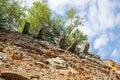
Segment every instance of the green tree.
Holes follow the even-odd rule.
[[[32,7],[28,9],[26,16],[23,20],[23,26],[26,21],[30,22],[30,27],[31,25],[30,30],[31,33],[36,33],[40,26],[41,27],[45,27],[47,24],[49,20],[51,15],[51,11],[50,10],[47,6],[47,5],[40,2],[34,2]]]
[[[62,35],[66,36],[66,40],[65,43],[64,43],[62,48],[65,49],[70,45],[73,40],[77,40],[77,44],[76,46],[80,44],[85,40],[87,39],[87,35],[84,35],[79,28],[83,23],[83,19],[80,16],[76,15],[76,11],[75,9],[71,9],[66,12],[66,17],[59,16],[59,15],[54,17],[51,15],[51,11],[47,5],[45,0],[42,1],[44,2],[37,1],[39,2],[34,2],[32,7],[28,9],[27,15],[26,16],[23,20],[23,25],[24,27],[25,22],[30,22],[31,26],[30,27],[30,33],[35,34],[36,34],[39,28],[42,27],[43,29],[42,39],[46,40],[52,43],[57,43],[58,40],[60,35]],[[23,27],[20,27],[21,32],[23,28]],[[68,23],[69,21],[69,25]]]
[[[67,45],[70,45],[73,40],[77,40],[77,45],[76,46],[81,44],[84,40],[87,40],[87,35],[83,34],[83,33],[79,28],[82,24],[83,26],[83,19],[78,15],[76,15],[76,10],[72,8],[73,9],[71,9],[66,12],[66,16],[67,16],[66,22],[69,21],[68,25],[65,27],[66,35]]]
[[[30,8],[29,8],[26,16],[23,20],[22,27],[20,27],[18,31],[22,32],[25,22],[30,22],[30,30],[29,32],[33,34],[36,34],[39,28],[42,27],[43,29],[43,35],[45,36],[42,36],[42,39],[49,41],[52,43],[55,43],[57,40],[58,36],[59,36],[61,31],[62,31],[63,26],[62,25],[62,21],[59,21],[63,19],[59,16],[55,18],[51,18],[52,14],[51,16],[51,10],[50,10],[45,2],[47,1],[43,0],[43,2],[38,1],[33,3],[33,6]]]
[[[25,7],[22,7],[21,5],[22,1],[17,1],[19,0],[15,1],[17,0],[1,0],[0,3],[0,26],[10,30],[16,30],[17,28],[17,26],[18,28],[21,23],[21,20],[24,15],[24,13]]]
[[[55,24],[63,23],[59,25],[63,27],[59,27],[62,28],[61,31],[63,31],[59,33],[65,36],[66,36],[66,40],[62,47],[63,49],[67,49],[69,45],[70,46],[72,43],[72,42],[76,40],[77,42],[76,47],[81,44],[83,44],[81,43],[85,40],[87,40],[87,35],[83,34],[84,33],[80,30],[80,26],[84,24],[83,21],[83,19],[78,15],[76,15],[76,10],[72,8],[73,9],[68,10],[66,13],[66,18],[60,18],[62,19]],[[60,26],[56,26],[58,27]]]

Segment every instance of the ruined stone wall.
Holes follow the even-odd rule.
[[[6,31],[0,30],[0,71],[1,77],[0,75],[0,80],[8,80],[6,79],[15,80],[120,80],[120,77],[119,70],[120,72],[119,65],[118,65],[114,63],[114,67],[117,65],[118,68],[116,69],[111,66],[110,62],[103,60],[99,58],[93,54],[86,54],[82,52],[78,54],[79,53],[73,53],[69,51],[63,50],[48,42],[35,39],[26,34],[27,35],[23,34],[25,35],[19,33]]]

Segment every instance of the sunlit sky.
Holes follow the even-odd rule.
[[[101,58],[106,59],[111,59],[120,64],[120,0],[48,0],[47,4],[52,11],[53,15],[60,15],[64,16],[65,12],[71,8],[75,8],[77,10],[77,14],[84,18],[84,26],[80,26],[80,28],[84,33],[88,35],[88,41],[90,44],[90,51],[95,53],[101,56]],[[31,6],[32,2],[37,1],[35,0],[27,0],[27,6]]]

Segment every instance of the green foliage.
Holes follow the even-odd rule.
[[[51,11],[50,10],[47,6],[48,5],[43,4],[40,2],[34,2],[32,7],[30,9],[29,8],[26,16],[23,20],[23,25],[24,27],[24,23],[27,21],[31,23],[30,26],[31,26],[30,29],[31,34],[32,33],[36,33],[40,26],[41,27],[45,27],[48,23],[51,15]]]
[[[19,25],[21,24],[21,20],[24,15],[24,13],[25,7],[22,7],[21,4],[23,2],[21,2],[17,0],[18,1],[12,0],[1,0],[0,3],[0,26],[4,27],[4,28],[12,30],[16,30]]]
[[[73,19],[75,15],[76,11],[76,10],[72,8],[66,12],[68,20],[69,19]]]
[[[45,36],[42,36],[42,39],[49,41],[52,43],[55,43],[58,37],[62,31],[63,25],[62,27],[63,23],[62,25],[63,22],[61,16],[59,16],[53,19],[52,17],[51,19],[51,11],[45,3],[45,0],[41,1],[43,2],[34,2],[32,7],[28,9],[28,12],[25,18],[23,18],[23,23],[22,27],[20,27],[18,31],[22,32],[24,25],[26,21],[30,22],[30,30],[29,32],[33,34],[36,34],[39,28],[42,27],[43,29],[43,35]]]
[[[66,20],[67,26],[65,26],[65,31],[66,35],[65,33],[66,37],[66,43],[64,45],[66,44],[67,45],[63,48],[66,48],[70,45],[72,41],[76,39],[77,41],[77,45],[76,46],[81,44],[84,40],[87,40],[87,35],[84,35],[82,31],[81,33],[81,30],[79,28],[82,24],[83,26],[83,19],[79,17],[81,16],[76,15],[76,13],[75,9],[71,9],[66,12],[67,19]],[[68,22],[70,23],[67,23]]]
[[[34,2],[32,7],[28,9],[28,12],[26,16],[23,20],[23,26],[19,28],[20,33],[23,29],[24,25],[26,21],[30,22],[30,30],[29,32],[33,34],[36,34],[39,28],[42,27],[43,29],[43,33],[41,33],[45,36],[42,36],[42,39],[49,41],[52,43],[55,43],[56,39],[56,38],[59,34],[60,30],[59,32],[59,28],[55,27],[58,26],[57,23],[59,20],[57,17],[56,20],[52,19],[51,18],[51,11],[45,3],[47,1],[43,0],[41,1],[43,2]]]
[[[27,14],[25,18],[23,18],[23,25],[24,27],[25,21],[30,22],[31,26],[30,24],[30,31],[32,34],[36,34],[39,28],[42,27],[43,29],[42,39],[49,41],[52,43],[57,43],[59,36],[62,35],[66,36],[66,40],[65,43],[64,43],[62,48],[65,49],[70,45],[72,41],[76,39],[77,40],[77,44],[76,46],[80,44],[85,40],[87,39],[87,35],[84,35],[79,28],[83,23],[83,19],[80,16],[76,15],[76,11],[75,9],[71,9],[66,12],[66,17],[59,16],[53,17],[52,18],[51,11],[47,5],[46,2],[46,0],[42,0],[42,2],[34,2],[32,7],[28,9],[28,10]],[[22,32],[23,27],[19,27],[19,31],[21,30]]]

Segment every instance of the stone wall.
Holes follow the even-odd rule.
[[[90,53],[86,55],[85,53],[78,54],[70,52],[70,51],[63,50],[48,42],[35,39],[27,35],[20,34],[20,33],[5,31],[0,30],[0,73],[1,75],[0,80],[4,80],[8,79],[13,80],[55,80],[120,80],[120,76],[119,72],[120,70],[119,68],[120,66],[116,64],[115,63],[113,64],[118,66],[117,67],[116,69],[114,68],[113,70],[113,66],[109,66],[112,65],[103,60],[98,57],[100,56],[95,55]],[[92,56],[96,56],[97,57],[92,57]]]

